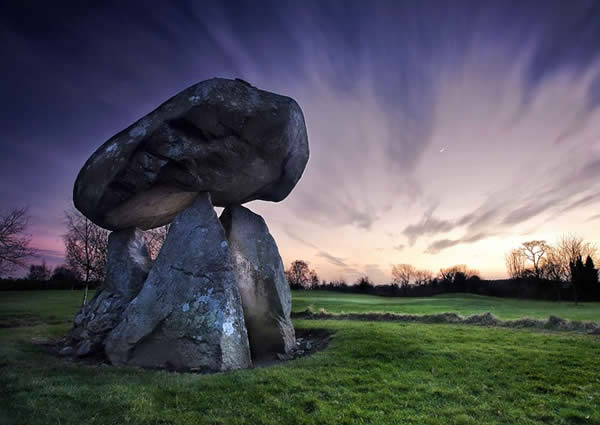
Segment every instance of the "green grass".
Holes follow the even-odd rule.
[[[38,324],[44,324],[71,323],[73,318],[74,314],[82,302],[83,291],[57,290],[49,290],[45,291],[0,291],[0,327],[9,321],[18,322],[29,325]],[[94,291],[89,291],[88,299],[94,296]]]
[[[322,308],[331,313],[341,313],[388,312],[410,314],[430,314],[452,312],[465,316],[481,313],[490,312],[500,319],[515,319],[525,317],[545,319],[552,315],[571,320],[584,320],[600,322],[600,302],[581,303],[577,306],[572,302],[558,302],[489,297],[470,294],[453,294],[421,298],[397,298],[352,294],[343,294],[325,291],[295,291],[293,295],[293,311],[303,311],[310,306],[315,312]]]
[[[340,321],[295,321],[296,328],[326,328],[335,332],[328,349],[314,355],[273,367],[210,375],[184,374],[74,363],[51,356],[36,341],[65,334],[80,299],[80,292],[56,292],[0,293],[0,317],[26,315],[41,321],[51,316],[60,323],[0,329],[0,424],[289,424],[600,424],[600,338],[578,334],[537,332],[469,326]],[[381,311],[380,298],[352,296],[340,303],[340,311]],[[304,293],[295,293],[294,309],[303,309],[308,303],[335,311],[329,294],[316,294],[311,301]],[[437,299],[432,299],[430,307],[422,300],[425,310],[404,310],[400,302],[391,302],[396,312],[419,312],[460,311],[456,309],[433,310]],[[446,297],[460,308],[480,308],[476,305],[468,307],[472,297]],[[346,306],[361,305],[364,309],[352,310]],[[538,306],[537,314],[545,314],[546,308]],[[461,314],[480,311],[463,309]],[[582,308],[592,310],[598,306],[588,305]],[[492,305],[502,300],[488,299]],[[501,311],[511,312],[505,305]]]

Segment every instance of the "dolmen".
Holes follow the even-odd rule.
[[[112,364],[208,372],[250,367],[254,359],[279,353],[288,354],[296,347],[295,334],[291,319],[291,294],[277,246],[263,218],[242,205],[253,200],[280,201],[287,197],[301,177],[309,157],[307,133],[302,110],[292,98],[257,89],[244,81],[216,78],[200,82],[184,90],[106,142],[86,161],[75,182],[73,196],[75,207],[94,223],[110,231],[105,281],[93,299],[78,311],[67,339],[67,350],[80,357],[103,352]],[[156,259],[151,262],[143,231],[170,223],[166,239]],[[219,218],[214,206],[224,208]]]

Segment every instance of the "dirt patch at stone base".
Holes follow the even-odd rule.
[[[254,360],[252,368],[259,368],[273,366],[286,363],[292,360],[308,356],[325,349],[328,345],[334,333],[326,329],[297,329],[296,334],[297,344],[296,349],[289,354],[274,353]],[[106,356],[102,353],[97,353],[91,356],[81,357],[75,357],[72,352],[64,352],[65,345],[63,340],[58,340],[35,338],[32,343],[42,347],[50,354],[57,357],[61,357],[63,361],[90,367],[112,367]],[[211,373],[224,373],[222,372],[205,372],[174,370],[167,368],[155,369],[150,370],[166,370],[175,372],[204,374]]]

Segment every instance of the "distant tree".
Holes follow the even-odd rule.
[[[543,266],[545,259],[546,254],[549,249],[549,245],[543,240],[531,240],[523,243],[520,249],[526,259],[531,265],[531,269],[535,277],[539,279],[543,277]]]
[[[480,273],[480,271],[476,269],[467,268],[465,272],[465,275],[467,279],[474,280],[481,280]]]
[[[156,259],[156,258],[166,239],[170,227],[170,223],[166,225],[151,229],[144,232],[144,237],[148,246],[149,253],[152,260]]]
[[[440,280],[446,283],[452,283],[454,280],[456,273],[458,272],[455,267],[451,267],[447,268],[444,268],[440,269],[439,274],[438,276]]]
[[[598,282],[598,271],[595,267],[593,260],[590,256],[587,256],[586,261],[584,265],[583,271],[582,294],[585,298],[590,299],[595,299],[600,289]]]
[[[578,304],[579,296],[585,281],[585,271],[583,262],[581,256],[578,256],[575,261],[571,261],[569,265],[572,278],[572,283],[574,299],[576,305]]]
[[[398,285],[402,290],[406,292],[411,282],[414,278],[416,273],[416,269],[412,265],[408,264],[398,264],[392,266],[392,282]]]
[[[78,275],[76,271],[70,268],[66,265],[60,265],[55,268],[52,273],[51,280],[60,281],[72,282],[76,282],[80,280],[80,276]]]
[[[45,260],[40,264],[36,265],[34,264],[30,265],[28,273],[26,277],[28,280],[39,281],[45,281],[50,278],[51,270],[47,266]]]
[[[26,266],[26,260],[35,255],[35,250],[29,246],[31,238],[26,233],[29,218],[27,208],[17,208],[0,215],[0,275],[4,275]]]
[[[312,282],[312,277],[311,272],[317,275],[314,271],[309,268],[308,263],[302,260],[295,260],[285,272],[287,279],[291,289],[309,289]]]
[[[546,258],[542,266],[542,278],[550,281],[554,288],[556,299],[560,301],[561,299],[561,291],[562,283],[570,273],[563,273],[564,267],[561,258],[560,253],[556,247],[550,246],[546,254]]]
[[[578,288],[577,284],[579,276],[574,276],[573,271],[578,271],[577,267],[572,266],[577,264],[577,259],[581,257],[581,259],[590,257],[593,264],[593,259],[597,257],[597,249],[595,245],[586,241],[581,237],[574,234],[565,234],[557,242],[555,246],[550,248],[546,261],[546,266],[548,270],[547,276],[559,282],[569,283],[573,291],[574,300],[580,297],[582,288]]]
[[[440,269],[439,277],[443,280],[451,282],[455,281],[458,275],[460,275],[460,278],[468,279],[479,274],[478,270],[470,269],[464,264],[459,264],[446,268]]]
[[[421,286],[426,284],[432,280],[433,276],[433,275],[430,271],[421,269],[420,270],[416,270],[414,274],[414,284],[418,286]]]
[[[78,273],[82,277],[85,284],[85,289],[82,301],[82,307],[87,303],[88,290],[90,281],[103,281],[105,274],[106,258],[109,232],[93,223],[86,217],[74,209],[69,211],[65,211],[65,218],[67,230],[63,237],[66,250],[66,260],[70,268]]]
[[[318,289],[319,285],[319,278],[317,274],[314,270],[309,271],[310,289]]]
[[[466,284],[467,280],[471,279],[475,276],[478,276],[479,272],[473,269],[469,269],[465,264],[460,264],[445,268],[440,269],[439,278],[442,283],[446,286],[447,290],[459,292],[464,292],[466,289]]]
[[[567,279],[570,273],[563,273],[563,268],[560,251],[554,246],[549,246],[546,253],[546,257],[544,262],[542,266],[542,274],[543,278],[554,281],[561,281]]]
[[[557,242],[552,251],[553,255],[552,262],[556,264],[560,274],[561,280],[567,282],[572,280],[570,265],[572,262],[576,262],[578,257],[585,258],[589,256],[593,259],[597,257],[597,250],[595,246],[582,238],[574,234],[568,234],[562,236]]]
[[[346,291],[347,290],[349,285],[348,284],[344,278],[339,278],[339,279],[331,281],[330,284],[332,288],[338,289],[342,291]]]
[[[526,271],[526,263],[527,259],[525,255],[521,249],[513,249],[505,255],[505,262],[507,271],[511,279],[517,280],[525,277]]]
[[[361,292],[366,293],[371,291],[374,287],[373,283],[369,280],[368,276],[362,276],[356,281],[355,285],[357,289]]]

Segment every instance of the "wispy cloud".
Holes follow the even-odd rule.
[[[474,243],[492,236],[484,232],[476,234],[467,236],[459,239],[445,239],[437,240],[433,242],[429,245],[425,251],[425,253],[432,254],[436,254],[445,249],[461,244],[467,244]]]
[[[323,251],[319,251],[316,255],[318,257],[324,258],[326,260],[336,267],[347,268],[350,266],[345,262],[345,259],[338,257],[335,256]]]
[[[425,214],[419,223],[407,226],[401,233],[408,238],[409,245],[413,246],[419,237],[448,232],[454,228],[457,224],[451,221],[438,219],[432,216],[432,211]]]
[[[301,243],[301,244],[314,249],[319,250],[320,248],[314,244],[309,242],[300,237],[294,232],[289,229],[288,226],[284,226],[283,229],[284,233],[289,237],[297,242]]]
[[[553,200],[538,202],[540,201],[534,201],[513,210],[502,220],[501,225],[515,225],[529,220],[555,206],[559,203],[559,199],[551,199]]]

